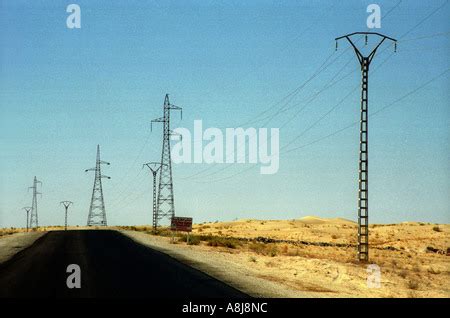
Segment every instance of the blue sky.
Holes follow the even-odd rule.
[[[26,213],[20,209],[31,204],[31,193],[26,193],[35,175],[43,182],[38,212],[40,225],[63,224],[62,200],[73,200],[68,223],[86,224],[94,175],[83,171],[94,166],[96,145],[101,144],[102,159],[112,162],[102,173],[113,177],[103,183],[108,224],[149,224],[151,219],[151,178],[149,172],[141,169],[143,162],[160,160],[162,127],[150,131],[150,120],[161,116],[164,94],[169,92],[172,103],[183,107],[183,120],[175,113],[172,127],[192,128],[194,120],[201,119],[205,127],[246,127],[256,127],[268,121],[253,121],[274,113],[287,102],[284,98],[308,79],[328,57],[332,62],[293,96],[285,111],[271,118],[265,127],[280,128],[281,147],[294,140],[287,149],[297,149],[280,155],[280,169],[276,175],[260,175],[256,166],[236,164],[226,168],[222,165],[179,164],[173,167],[177,216],[193,216],[196,222],[241,218],[290,219],[310,215],[357,219],[358,125],[341,130],[359,119],[359,64],[347,43],[341,42],[336,53],[334,37],[356,31],[366,31],[367,4],[379,3],[383,18],[380,32],[399,39],[397,54],[388,46],[381,47],[371,66],[369,111],[383,110],[371,118],[369,125],[370,222],[391,223],[406,221],[450,222],[450,190],[449,138],[450,134],[449,79],[449,58],[450,4],[446,1],[291,1],[71,1],[10,1],[0,0],[0,126],[1,132],[0,177],[0,227],[23,226]],[[76,2],[81,8],[81,29],[67,29],[66,6]],[[323,89],[332,79],[340,79],[330,89]],[[376,42],[371,37],[368,47]]]

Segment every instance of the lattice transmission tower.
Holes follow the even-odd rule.
[[[153,179],[153,201],[152,220],[153,232],[156,232],[158,223],[157,220],[158,220],[157,215],[157,185],[156,181],[157,177],[157,174],[161,167],[161,163],[159,162],[151,162],[143,165],[143,167],[146,166],[149,168],[152,173]]]
[[[91,171],[95,171],[95,176],[90,206],[87,224],[89,226],[107,226],[107,222],[106,215],[104,199],[101,179],[104,178],[111,179],[110,177],[101,174],[101,165],[103,164],[110,165],[110,163],[100,159],[100,147],[101,146],[97,145],[97,151],[96,164],[95,168],[86,169],[85,172]]]
[[[151,125],[154,123],[163,123],[163,136],[161,160],[161,164],[156,214],[154,226],[156,230],[159,220],[166,217],[170,219],[175,216],[174,196],[171,160],[171,151],[170,142],[171,136],[175,135],[180,136],[178,133],[173,132],[170,128],[170,112],[173,110],[179,110],[182,118],[182,108],[169,103],[169,95],[166,94],[163,107],[164,117],[158,118],[151,121]]]
[[[61,201],[60,204],[62,204],[64,206],[65,210],[65,230],[67,230],[67,219],[68,209],[70,205],[73,205],[73,202],[71,201],[64,200],[66,201]]]
[[[364,262],[369,261],[369,207],[368,203],[369,199],[368,192],[368,83],[369,67],[371,62],[374,57],[377,50],[386,39],[393,41],[396,51],[396,40],[382,34],[373,32],[356,32],[336,38],[336,50],[338,40],[345,39],[350,43],[354,50],[360,64],[362,77],[361,86],[360,117],[359,170],[359,179],[358,183],[359,187],[358,196],[358,260]],[[369,35],[381,37],[381,39],[368,55],[366,56],[357,48],[351,37],[355,35],[365,35],[365,44],[367,45]]]
[[[37,189],[37,185],[39,184],[43,185],[41,181],[37,180],[36,176],[35,175],[33,182],[33,186],[32,186],[27,189],[33,189],[33,196],[31,210],[30,224],[30,228],[37,228],[38,226],[38,213],[37,194],[42,195],[42,193],[38,192]]]
[[[26,211],[26,230],[28,233],[29,229],[29,213],[32,209],[32,207],[25,207],[22,209]]]

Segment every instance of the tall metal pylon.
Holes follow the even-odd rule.
[[[37,189],[37,185],[39,184],[43,185],[41,181],[37,180],[36,176],[35,175],[33,182],[33,186],[29,187],[28,190],[33,188],[33,195],[31,211],[30,226],[30,228],[37,228],[38,226],[38,218],[37,199],[37,194],[42,195],[42,193],[38,192]]]
[[[32,207],[25,207],[22,209],[26,211],[26,230],[28,233],[29,229],[29,213],[32,209]]]
[[[362,77],[361,86],[360,119],[360,136],[359,159],[359,179],[358,184],[359,186],[358,195],[358,260],[362,262],[368,262],[369,258],[369,224],[368,203],[369,199],[368,192],[368,82],[369,66],[377,50],[386,39],[393,41],[396,51],[396,40],[390,37],[374,32],[356,32],[336,38],[336,51],[338,40],[345,38],[350,43],[354,50],[360,64]],[[350,38],[355,35],[365,35],[365,44],[367,45],[369,35],[381,37],[381,39],[372,51],[365,57]]]
[[[67,215],[68,209],[70,205],[73,205],[73,202],[69,201],[65,200],[67,201],[61,201],[60,204],[62,204],[64,206],[65,210],[65,230],[67,230]]]
[[[157,162],[151,162],[143,165],[143,167],[146,166],[149,168],[152,173],[153,179],[153,201],[152,220],[153,232],[156,232],[158,223],[157,220],[158,220],[157,215],[157,187],[156,182],[157,174],[161,167],[161,163]]]
[[[168,93],[165,97],[163,109],[164,113],[164,117],[158,118],[151,121],[151,127],[154,122],[163,123],[163,137],[161,159],[161,164],[158,195],[156,215],[155,218],[155,227],[157,226],[160,219],[167,217],[170,219],[175,216],[174,196],[171,160],[170,136],[179,135],[170,129],[170,114],[171,110],[180,110],[182,119],[182,108],[171,104],[170,105]]]
[[[87,224],[87,226],[107,226],[107,222],[106,215],[101,179],[104,178],[111,179],[110,177],[101,174],[101,165],[103,164],[110,165],[110,163],[105,161],[100,160],[100,147],[101,146],[97,145],[97,151],[96,164],[95,168],[86,169],[85,172],[91,171],[95,171],[95,176],[90,206]]]

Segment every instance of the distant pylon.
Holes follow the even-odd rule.
[[[161,167],[161,163],[157,162],[150,162],[152,163],[147,163],[142,166],[146,166],[151,170],[153,178],[153,201],[152,220],[153,232],[156,232],[157,228],[157,219],[158,221],[157,214],[157,190],[156,192],[157,187],[156,182],[157,174]]]
[[[26,211],[26,229],[28,233],[29,230],[29,212],[31,211],[32,207],[26,207],[22,208]]]
[[[101,179],[104,178],[111,179],[110,177],[101,174],[101,164],[105,164],[110,165],[110,163],[105,161],[100,161],[100,148],[98,144],[97,149],[97,153],[96,164],[95,168],[86,169],[85,172],[90,171],[95,171],[95,176],[94,183],[91,200],[87,224],[89,226],[106,226],[107,224],[106,214]]]
[[[37,180],[36,176],[35,175],[33,182],[33,186],[28,188],[33,190],[33,195],[31,211],[30,226],[30,228],[37,228],[38,226],[38,222],[37,195],[42,195],[42,193],[38,192],[37,189],[37,184],[41,184],[42,186],[42,182]]]
[[[171,160],[171,156],[170,137],[173,135],[180,135],[170,130],[170,110],[180,110],[182,119],[182,108],[169,103],[169,94],[166,94],[163,108],[165,116],[151,121],[151,125],[154,122],[160,122],[164,123],[163,132],[163,138],[161,158],[161,165],[158,194],[157,205],[157,209],[155,218],[156,226],[157,226],[159,220],[165,217],[170,219],[175,216],[174,196]]]
[[[336,51],[337,49],[337,41],[345,38],[352,46],[360,63],[362,79],[361,86],[360,133],[359,168],[359,172],[358,211],[358,260],[364,262],[368,262],[369,258],[369,228],[368,205],[369,198],[368,193],[368,84],[369,66],[377,50],[386,39],[393,41],[396,49],[396,40],[387,36],[378,33],[370,32],[356,32],[336,38]],[[364,35],[366,45],[368,40],[368,35],[375,35],[381,37],[381,39],[372,51],[365,57],[350,39],[354,35]]]
[[[65,210],[65,230],[67,230],[67,214],[69,206],[73,204],[73,202],[69,201],[61,201],[60,204],[62,204],[64,206]]]

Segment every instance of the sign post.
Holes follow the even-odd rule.
[[[189,217],[172,217],[171,222],[171,231],[175,232],[180,231],[187,232],[187,244],[189,244],[189,233],[192,232],[192,221],[193,219]]]

